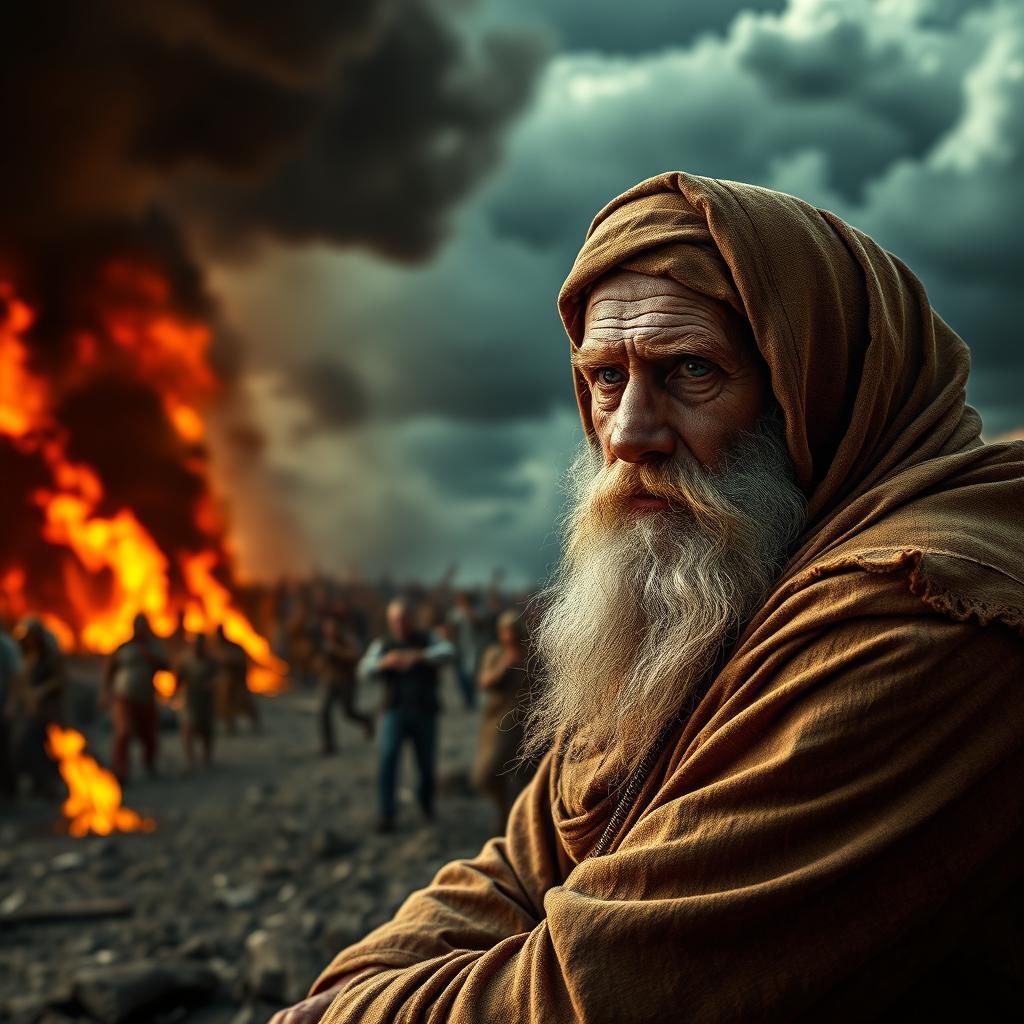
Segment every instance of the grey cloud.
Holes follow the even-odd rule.
[[[514,503],[528,498],[535,492],[536,482],[521,474],[521,464],[524,457],[535,454],[527,450],[525,438],[517,432],[499,428],[465,430],[452,432],[449,425],[445,431],[419,431],[411,438],[407,449],[410,462],[426,475],[440,491],[456,498],[487,498],[508,503],[514,509]]]
[[[785,6],[785,0],[756,0],[750,3],[737,0],[648,0],[632,3],[586,3],[579,0],[492,0],[487,6],[492,17],[504,12],[514,13],[517,18],[532,17],[555,33],[563,50],[634,54],[670,47],[684,46],[699,34],[723,30],[742,10],[779,11]]]
[[[518,130],[505,173],[489,194],[487,208],[498,231],[542,247],[577,239],[602,203],[644,176],[675,168],[766,184],[778,159],[811,149],[821,155],[827,185],[850,201],[860,197],[869,183],[899,160],[921,157],[958,117],[963,105],[963,78],[984,47],[988,31],[978,26],[915,35],[912,25],[887,22],[859,5],[820,4],[790,10],[784,17],[746,15],[735,22],[727,36],[633,60],[587,56],[560,58],[549,71],[536,111]],[[834,67],[830,89],[812,88],[814,78]],[[850,39],[857,40],[851,67],[846,52]]]
[[[306,403],[310,418],[297,431],[300,437],[312,431],[346,428],[363,420],[367,414],[368,406],[364,385],[354,369],[336,360],[327,358],[315,358],[292,367],[288,381],[290,389]]]

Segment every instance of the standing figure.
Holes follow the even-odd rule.
[[[11,727],[15,711],[15,703],[17,684],[21,677],[21,654],[17,643],[0,623],[0,797],[14,797],[16,793],[16,778],[11,741]]]
[[[205,633],[197,633],[178,662],[175,674],[176,679],[175,694],[183,691],[182,736],[187,768],[192,771],[195,765],[195,743],[198,739],[202,752],[203,767],[209,768],[212,762],[214,739],[214,708],[216,687],[221,664],[210,653]]]
[[[15,791],[21,774],[29,775],[34,794],[52,799],[59,791],[60,781],[57,766],[47,753],[47,727],[61,722],[67,677],[65,660],[53,635],[34,617],[21,622],[15,632],[21,650],[21,672],[15,677],[14,718],[11,740],[11,751],[13,767],[13,787]]]
[[[379,679],[383,685],[383,711],[380,728],[379,808],[380,814],[378,831],[392,832],[395,820],[397,776],[401,751],[407,740],[412,743],[419,773],[418,800],[422,812],[428,820],[433,818],[436,762],[437,718],[440,708],[437,694],[439,666],[455,658],[455,651],[451,644],[414,628],[411,608],[405,600],[395,598],[387,607],[388,635],[372,642],[360,665],[360,673]]]
[[[528,652],[522,615],[518,610],[508,609],[497,617],[497,642],[485,649],[478,676],[478,681],[484,702],[477,757],[473,773],[474,784],[494,801],[496,810],[496,832],[504,831],[510,808],[516,797],[529,781],[532,772],[515,763],[524,736],[523,721],[532,688],[527,665]]]
[[[142,746],[145,766],[150,776],[155,776],[158,741],[156,694],[154,679],[156,672],[169,669],[168,660],[162,644],[155,636],[145,615],[141,613],[134,618],[132,637],[113,652],[106,665],[103,683],[103,704],[111,707],[114,731],[112,759],[114,772],[123,785],[129,779],[129,746],[132,739],[137,739]]]
[[[456,663],[460,690],[466,707],[471,710],[476,704],[476,688],[475,683],[480,651],[479,636],[479,618],[470,591],[459,591],[456,596],[454,605],[448,614],[448,624],[453,631],[455,648],[457,654]]]
[[[247,684],[249,660],[244,648],[227,638],[222,624],[216,630],[217,644],[216,657],[220,669],[216,691],[217,713],[231,734],[235,728],[235,718],[240,715],[249,719],[255,732],[259,730],[259,716],[257,707]]]
[[[372,717],[358,711],[355,705],[356,687],[356,670],[361,651],[359,640],[344,608],[336,608],[334,614],[324,619],[320,649],[317,660],[320,671],[318,713],[321,738],[321,752],[325,755],[333,754],[336,750],[333,723],[333,708],[338,704],[346,718],[360,725],[367,739],[371,739],[374,731]]]

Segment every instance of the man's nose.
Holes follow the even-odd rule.
[[[610,453],[617,459],[632,463],[646,463],[660,460],[675,454],[676,446],[676,435],[667,421],[660,404],[641,380],[633,376],[627,385],[615,413],[609,444]]]

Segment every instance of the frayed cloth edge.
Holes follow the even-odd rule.
[[[926,562],[929,554],[917,548],[900,549],[879,549],[851,553],[833,561],[818,563],[802,575],[802,582],[832,573],[838,569],[855,566],[867,572],[882,574],[898,571],[904,573],[910,592],[917,596],[930,608],[958,622],[976,621],[982,627],[998,622],[1008,626],[1024,638],[1024,607],[1005,603],[994,604],[957,592],[944,585],[929,571]]]

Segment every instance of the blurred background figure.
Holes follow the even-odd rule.
[[[27,776],[34,794],[51,800],[60,792],[59,773],[46,751],[47,726],[61,722],[67,677],[65,660],[53,635],[35,618],[28,618],[18,625],[14,635],[20,647],[21,671],[14,676],[13,717],[11,732],[11,757],[15,792],[22,776]]]
[[[523,615],[518,609],[507,609],[496,619],[497,641],[484,651],[478,676],[483,705],[478,752],[473,772],[473,783],[495,803],[495,830],[500,833],[504,830],[510,808],[516,797],[529,781],[533,771],[518,764],[517,758],[523,735],[523,723],[533,683],[529,673],[528,648]]]
[[[476,707],[476,674],[480,651],[480,634],[481,621],[471,593],[465,589],[456,593],[454,605],[449,612],[447,622],[452,632],[452,639],[455,647],[460,691],[467,708]]]
[[[15,710],[15,689],[21,673],[21,657],[18,644],[4,626],[0,623],[0,797],[13,798],[16,794],[16,780],[11,743],[11,726]]]
[[[248,687],[249,658],[244,649],[226,636],[223,625],[218,625],[216,632],[217,643],[214,655],[219,667],[216,689],[216,702],[217,716],[224,724],[229,733],[235,732],[235,719],[240,716],[248,718],[254,731],[258,731],[260,727],[258,708]]]
[[[195,769],[195,748],[197,741],[201,751],[203,767],[208,769],[212,763],[214,744],[214,724],[216,687],[221,668],[220,664],[209,651],[207,637],[202,633],[197,633],[191,640],[188,648],[178,661],[175,673],[175,694],[183,694],[183,703],[181,720],[183,746],[188,772]]]
[[[112,769],[123,786],[129,779],[130,745],[133,738],[142,745],[145,768],[151,777],[157,773],[158,731],[155,679],[156,673],[170,668],[165,648],[153,633],[146,615],[140,614],[134,618],[132,637],[116,649],[107,661],[103,681],[103,704],[110,707],[113,725]]]
[[[315,677],[315,664],[320,627],[320,621],[311,595],[306,588],[299,588],[292,598],[285,629],[288,640],[289,660],[292,678],[301,685],[310,685]]]
[[[414,610],[406,599],[397,598],[386,607],[387,634],[373,641],[360,664],[360,675],[378,679],[382,686],[382,713],[379,732],[379,831],[388,832],[394,829],[399,762],[403,746],[412,744],[418,771],[417,799],[424,818],[433,819],[436,779],[437,721],[440,708],[438,697],[438,668],[456,657],[451,643],[416,628]]]
[[[322,639],[317,658],[319,669],[318,719],[320,731],[321,753],[328,756],[336,751],[333,717],[335,706],[339,706],[345,717],[361,727],[367,740],[373,737],[374,728],[371,716],[359,712],[355,705],[357,686],[356,669],[362,650],[357,628],[347,601],[339,598],[333,604],[331,613],[324,619],[322,626]]]

